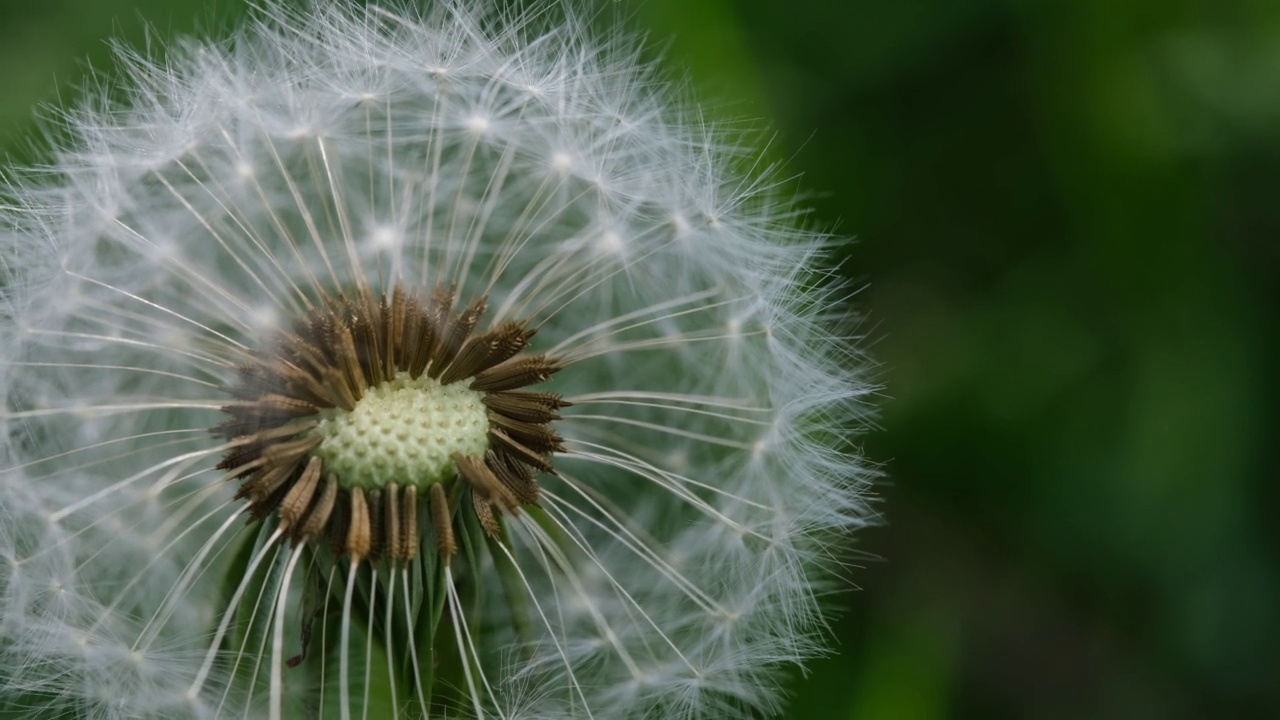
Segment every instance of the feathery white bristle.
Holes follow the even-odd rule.
[[[282,536],[229,520],[244,507],[215,466],[227,447],[212,434],[239,366],[328,294],[456,285],[460,297],[491,296],[489,321],[531,318],[537,350],[565,357],[567,366],[547,387],[573,402],[555,426],[567,446],[543,484],[543,515],[506,518],[510,545],[476,559],[479,577],[447,575],[446,626],[437,637],[462,664],[459,710],[484,717],[729,717],[778,710],[778,670],[822,652],[822,607],[843,533],[868,522],[864,491],[873,473],[848,444],[865,418],[864,363],[841,326],[848,289],[822,271],[830,237],[807,228],[775,177],[741,178],[736,146],[645,63],[633,38],[591,30],[594,20],[571,0],[553,0],[524,13],[461,0],[418,8],[316,2],[297,10],[273,0],[230,42],[179,44],[162,60],[124,55],[126,103],[93,92],[65,119],[66,137],[45,171],[13,171],[0,191],[0,461],[0,690],[37,714],[95,717],[357,716],[394,654],[416,681],[435,658],[388,628],[416,605],[410,572],[374,569],[374,599],[338,569],[311,568]],[[341,632],[310,640],[320,677],[279,664],[294,652],[312,572],[346,590],[317,615],[342,614]],[[431,691],[392,674],[397,704]],[[255,548],[244,580],[225,577],[245,547]],[[351,615],[369,604],[383,623],[359,629]],[[509,602],[498,578],[509,567],[523,602]],[[456,584],[477,583],[484,602],[465,604]],[[246,615],[271,632],[259,638],[236,628]]]

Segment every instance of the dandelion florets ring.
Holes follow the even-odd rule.
[[[550,426],[566,403],[556,394],[522,389],[543,382],[563,366],[555,358],[523,352],[536,331],[523,321],[508,321],[477,332],[487,304],[483,297],[456,311],[454,290],[441,288],[423,300],[396,286],[389,298],[376,299],[366,290],[354,298],[327,298],[241,370],[232,394],[236,401],[223,408],[230,417],[216,429],[230,444],[219,468],[241,481],[237,497],[246,499],[248,515],[258,521],[274,514],[279,528],[297,545],[325,540],[334,554],[360,560],[410,561],[419,549],[419,511],[424,505],[443,561],[456,552],[453,509],[464,493],[485,533],[497,539],[500,529],[496,513],[517,514],[521,505],[537,505],[539,489],[535,473],[552,471],[549,455],[563,450],[561,438]]]

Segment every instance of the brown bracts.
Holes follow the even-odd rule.
[[[327,298],[240,369],[238,382],[228,390],[235,400],[222,409],[229,417],[214,430],[231,444],[218,467],[241,482],[237,496],[247,501],[246,512],[256,521],[275,515],[279,530],[296,544],[325,541],[334,553],[354,559],[412,560],[420,546],[420,519],[431,526],[438,552],[446,559],[456,551],[456,512],[474,512],[483,531],[496,537],[500,530],[498,516],[519,514],[521,506],[538,504],[537,472],[552,472],[551,455],[563,451],[562,439],[551,426],[566,403],[555,393],[526,390],[562,369],[557,358],[524,353],[534,332],[527,322],[505,321],[478,332],[487,304],[483,297],[456,311],[453,290],[441,289],[422,299],[396,286],[389,297]]]

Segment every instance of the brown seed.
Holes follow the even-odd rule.
[[[418,523],[418,500],[417,489],[414,485],[405,486],[401,501],[401,532],[397,554],[402,561],[409,562],[416,556],[419,542]]]
[[[312,456],[299,477],[288,491],[277,510],[280,529],[287,531],[294,528],[308,508],[318,484],[321,473],[321,461],[319,457]]]
[[[436,483],[431,485],[430,494],[430,508],[433,528],[436,535],[438,552],[443,561],[448,564],[449,559],[457,550],[450,517],[451,513],[442,484]]]
[[[534,392],[505,391],[489,393],[483,396],[482,401],[488,409],[516,420],[534,423],[546,423],[560,419],[558,409],[567,405],[558,395],[552,393]]]
[[[482,528],[487,535],[494,539],[499,539],[501,529],[493,512],[490,503],[486,500],[473,488],[470,494],[474,510]]]
[[[337,498],[339,489],[336,477],[331,473],[325,480],[321,494],[314,507],[301,527],[297,530],[297,537],[302,541],[310,541],[318,538],[329,521]]]
[[[496,428],[490,430],[489,435],[491,446],[497,451],[508,453],[514,459],[544,472],[552,472],[553,468],[549,460],[518,442],[502,431]]]
[[[397,484],[391,483],[384,495],[384,502],[383,519],[384,523],[382,532],[384,537],[382,543],[385,553],[390,556],[393,561],[398,561],[402,559],[400,555],[401,523],[400,512],[400,490]]]
[[[536,355],[526,357],[518,356],[484,371],[477,375],[470,385],[471,389],[483,392],[495,392],[513,389],[545,381],[561,368],[558,364],[545,356]]]
[[[369,511],[363,490],[358,486],[349,490],[350,496],[350,522],[347,532],[345,548],[345,552],[357,562],[369,555],[372,545]]]
[[[499,505],[505,511],[513,514],[519,511],[519,501],[507,486],[501,482],[491,469],[481,460],[473,456],[463,456],[459,453],[454,453],[453,458],[460,473],[468,482],[471,486],[473,493],[478,493],[485,501]]]

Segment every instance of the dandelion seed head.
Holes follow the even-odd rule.
[[[778,672],[823,652],[822,598],[838,583],[842,536],[869,522],[864,490],[874,474],[847,440],[862,427],[869,387],[846,320],[849,288],[825,271],[833,238],[813,229],[772,171],[739,172],[754,143],[705,121],[624,32],[595,30],[584,7],[556,0],[526,12],[488,3],[268,4],[229,41],[179,43],[161,60],[121,51],[126,102],[96,88],[66,118],[46,170],[6,174],[0,221],[0,692],[18,693],[42,713],[99,717],[337,717],[381,710],[406,717],[753,717],[779,709]]]

